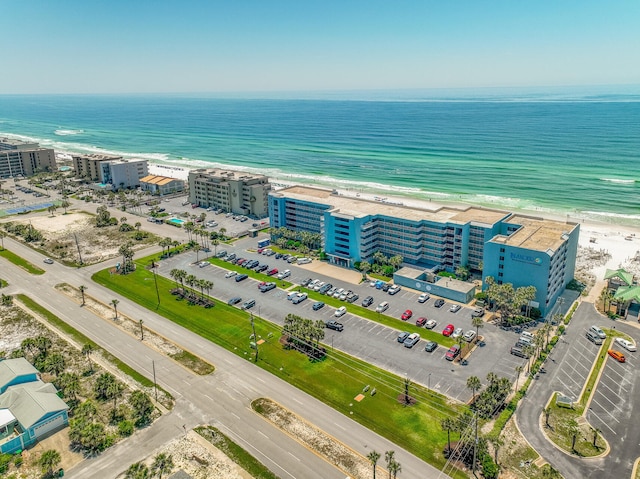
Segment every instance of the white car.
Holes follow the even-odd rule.
[[[472,330],[468,330],[464,335],[464,340],[468,342],[471,342],[476,336],[476,332]]]
[[[44,263],[48,264],[52,264],[55,262],[50,258],[46,258],[42,261],[44,261]]]
[[[457,338],[463,335],[463,328],[458,328],[454,330],[455,331],[451,334],[451,338]]]
[[[311,263],[313,259],[304,257],[305,258],[300,258],[297,260],[297,264],[299,265]]]
[[[426,322],[425,327],[427,329],[432,329],[437,325],[437,321],[432,319],[431,319]]]
[[[201,268],[208,266],[210,266],[210,264],[212,264],[207,261],[203,261],[199,263],[198,262],[198,266]]]
[[[453,304],[450,308],[449,312],[455,313],[461,309],[461,306],[457,304]]]
[[[342,306],[335,311],[334,316],[336,317],[340,317],[344,315],[347,311],[346,307],[344,306]]]
[[[225,274],[225,278],[230,278],[236,275],[238,273],[235,271],[229,271]]]
[[[634,343],[628,340],[618,337],[616,339],[615,337],[615,342],[621,346],[623,348],[631,352],[635,352],[636,351],[636,347]]]
[[[427,293],[423,293],[419,296],[418,301],[420,303],[425,303],[430,297],[431,296]]]
[[[378,281],[374,280],[371,280],[373,281],[370,281],[369,285],[370,287],[374,287],[376,286],[376,282]]]
[[[345,291],[344,288],[339,288],[334,292],[333,297],[335,298],[339,298],[341,294]]]
[[[287,269],[279,273],[277,276],[278,279],[284,279],[290,276],[291,275],[291,271]]]

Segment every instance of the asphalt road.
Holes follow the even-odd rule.
[[[378,451],[395,450],[405,477],[439,477],[439,471],[390,442],[287,383],[274,377],[247,361],[158,316],[91,282],[90,273],[99,267],[72,270],[59,264],[47,265],[42,263],[43,256],[7,238],[4,242],[8,248],[47,271],[44,275],[35,278],[0,257],[0,265],[10,284],[5,293],[25,293],[144,375],[152,379],[154,362],[158,383],[176,397],[176,408],[154,424],[99,456],[85,461],[67,473],[68,477],[87,478],[115,477],[131,464],[153,454],[159,447],[183,432],[182,425],[190,428],[200,424],[211,424],[219,428],[251,452],[280,477],[303,478],[315,477],[343,479],[345,474],[252,412],[249,406],[252,399],[260,397],[270,397],[365,456],[373,449]],[[119,311],[131,317],[143,319],[146,326],[171,339],[216,365],[216,373],[203,377],[197,376],[112,324],[94,315],[54,289],[54,285],[62,282],[89,286],[88,294],[106,303],[117,297],[120,301]]]
[[[540,428],[540,416],[544,405],[555,390],[576,398],[579,396],[594,360],[600,349],[585,338],[585,332],[592,325],[608,328],[616,327],[640,342],[639,330],[623,322],[614,322],[600,315],[595,309],[593,304],[584,302],[578,307],[562,340],[557,345],[545,366],[547,374],[541,374],[529,390],[526,397],[521,403],[516,416],[519,427],[532,446],[551,464],[567,478],[580,477],[590,478],[613,477],[629,477],[634,461],[639,456],[640,434],[631,415],[640,408],[640,393],[635,366],[639,362],[634,353],[627,353],[630,362],[620,364],[608,358],[587,414],[589,422],[600,429],[602,434],[612,447],[610,453],[603,458],[581,459],[561,452],[547,440]],[[607,354],[603,349],[599,354]]]

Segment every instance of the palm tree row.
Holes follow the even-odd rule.
[[[294,242],[298,242],[303,246],[307,248],[307,252],[311,250],[316,250],[322,247],[322,235],[319,233],[315,233],[307,231],[295,231],[285,227],[280,227],[278,228],[270,228],[269,232],[272,238],[278,245],[285,246],[289,241]]]
[[[310,345],[313,347],[318,348],[320,340],[324,339],[325,335],[325,325],[324,321],[320,320],[315,321],[297,316],[298,315],[288,314],[285,318],[284,322],[283,333],[293,339]]]
[[[184,270],[175,268],[170,271],[170,276],[176,283],[176,285],[181,287],[184,292],[185,290],[185,284],[192,289],[192,295],[196,295],[194,288],[199,288],[201,292],[201,298],[204,299],[204,291],[206,291],[208,296],[214,285],[214,282],[204,279],[200,279]]]

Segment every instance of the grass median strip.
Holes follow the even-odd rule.
[[[0,255],[17,266],[22,268],[31,274],[38,275],[44,274],[46,272],[44,270],[34,265],[21,257],[10,251],[6,249],[0,249]]]
[[[313,362],[297,351],[284,349],[280,342],[281,328],[273,323],[254,317],[256,336],[265,342],[259,344],[257,365],[319,399],[339,411],[385,437],[436,467],[442,467],[446,462],[442,453],[448,437],[441,427],[441,419],[457,415],[465,407],[453,404],[446,398],[416,385],[411,385],[410,394],[418,402],[413,406],[403,407],[404,379],[338,351],[330,351],[324,360]],[[171,296],[169,292],[176,283],[161,276],[156,277],[161,299],[159,307],[152,273],[140,266],[136,271],[125,276],[112,274],[107,269],[97,273],[92,278],[97,282],[238,355],[249,360],[254,358],[255,351],[250,346],[252,330],[249,313],[219,302],[212,309],[206,309]],[[366,396],[358,403],[353,399],[363,391]]]

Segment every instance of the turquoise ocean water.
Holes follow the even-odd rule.
[[[277,179],[370,192],[385,196],[407,196],[438,201],[460,201],[498,208],[533,210],[619,224],[640,226],[640,86],[612,93],[606,89],[527,91],[436,91],[344,93],[320,94],[304,99],[283,96],[258,99],[236,99],[210,95],[102,96],[0,96],[0,134],[33,139],[60,152],[108,152],[144,158],[156,163],[184,167],[229,167],[267,174]]]

